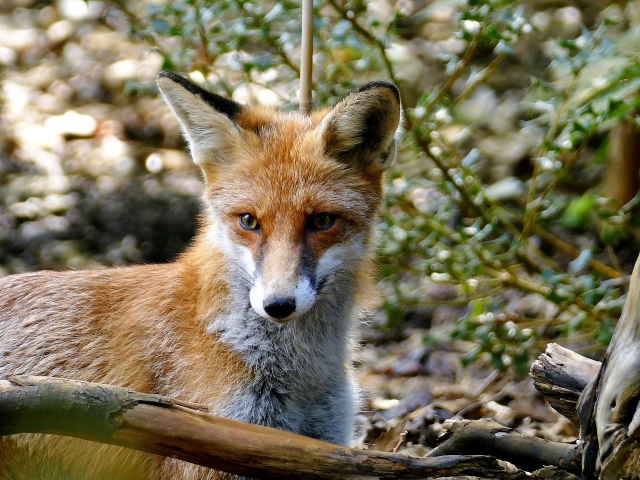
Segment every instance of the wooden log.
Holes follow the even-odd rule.
[[[580,395],[592,379],[597,376],[601,363],[587,358],[557,344],[551,342],[546,350],[531,366],[530,373],[536,388],[545,398],[551,407],[567,418],[575,425],[579,427],[579,422],[576,407]]]
[[[282,431],[213,416],[162,396],[138,393],[120,387],[45,377],[16,376],[0,382],[0,435],[23,433],[48,433],[64,435],[132,448],[150,453],[167,456],[235,474],[261,479],[419,479],[446,477],[466,477],[513,479],[522,477],[522,473],[508,473],[492,458],[484,456],[449,455],[436,458],[414,458],[398,454],[357,450],[316,440]]]
[[[489,419],[471,420],[449,421],[444,425],[448,430],[443,442],[430,452],[426,457],[437,457],[442,455],[461,454],[477,454],[494,456],[512,463],[517,467],[528,471],[532,471],[549,465],[554,466],[566,471],[579,474],[581,470],[581,446],[549,441],[524,435]]]
[[[640,188],[640,131],[635,124],[628,120],[624,120],[610,130],[609,135],[610,140],[607,158],[603,188],[603,196],[617,201],[618,206],[622,206],[634,198]]]
[[[598,478],[604,480],[623,478],[629,480],[640,480],[640,387],[640,258],[634,268],[625,305],[597,377],[589,384],[580,400],[578,408],[581,424],[581,439],[584,445],[583,464],[583,477],[587,480]]]

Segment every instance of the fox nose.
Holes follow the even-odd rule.
[[[289,298],[285,297],[281,298],[277,297],[265,302],[263,306],[266,313],[270,316],[277,319],[282,319],[287,317],[295,311],[296,307],[296,303],[294,298]]]

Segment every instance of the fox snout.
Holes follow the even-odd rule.
[[[284,297],[274,296],[269,299],[266,299],[263,303],[263,307],[266,313],[271,317],[278,319],[284,319],[294,313],[296,308],[296,302],[294,297]]]
[[[296,318],[309,310],[315,302],[316,292],[310,280],[303,276],[296,281],[282,282],[282,278],[274,279],[277,281],[269,282],[263,275],[259,275],[255,280],[250,292],[250,302],[253,309],[261,316],[280,323],[287,322]]]

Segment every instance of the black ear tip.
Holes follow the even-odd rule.
[[[385,88],[391,90],[396,100],[400,103],[400,93],[396,85],[391,82],[382,80],[375,81],[369,82],[363,85],[352,92],[354,94],[360,93],[369,90],[379,88]]]
[[[186,78],[171,71],[161,71],[158,75],[158,82],[165,78],[170,80],[179,85],[190,93],[196,96],[216,110],[232,119],[242,110],[242,105],[234,101],[220,96],[204,89],[193,83]],[[160,84],[160,90],[164,87]]]
[[[180,82],[186,80],[181,76],[175,73],[170,71],[164,70],[159,73],[157,77],[158,81],[163,78],[167,78],[175,82]]]

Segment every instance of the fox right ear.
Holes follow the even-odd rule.
[[[388,168],[394,161],[396,152],[395,138],[402,114],[399,90],[392,83],[384,81],[375,81],[364,85],[343,99],[321,120],[318,129],[324,144],[326,154],[348,165],[368,170],[382,171]]]
[[[241,104],[207,91],[192,83],[183,77],[171,72],[163,71],[158,75],[158,85],[161,92],[166,101],[178,118],[188,141],[194,162],[201,167],[210,162],[220,163],[242,145],[240,129],[233,120],[243,108]]]

